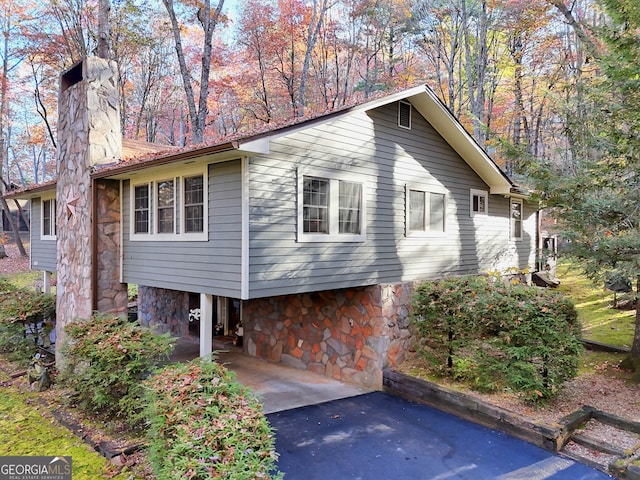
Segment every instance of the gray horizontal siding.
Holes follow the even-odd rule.
[[[57,267],[57,263],[56,240],[41,240],[42,216],[42,198],[35,198],[31,200],[30,245],[30,265],[31,269],[40,271],[55,272]]]
[[[250,162],[249,257],[250,297],[258,297],[436,277],[485,271],[505,265],[523,267],[532,262],[535,230],[534,209],[525,207],[525,239],[516,242],[510,239],[509,199],[499,196],[489,196],[489,216],[472,218],[469,213],[470,189],[490,190],[487,186],[427,122],[414,111],[411,131],[397,127],[397,105],[389,105],[368,113],[354,115],[272,141],[270,156],[253,157]],[[297,167],[339,172],[346,171],[367,183],[367,238],[365,243],[296,243]],[[447,192],[447,233],[425,237],[405,236],[405,184],[428,191]]]
[[[209,166],[208,183],[208,210],[209,234],[208,241],[195,242],[191,241],[133,241],[129,240],[130,226],[130,191],[128,181],[123,184],[123,274],[125,282],[154,287],[239,298],[241,290],[241,231],[242,205],[241,164],[238,160]]]

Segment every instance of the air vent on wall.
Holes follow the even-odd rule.
[[[411,115],[412,105],[407,102],[399,102],[398,107],[398,126],[404,128],[411,129]]]

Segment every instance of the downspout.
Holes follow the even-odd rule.
[[[542,258],[542,237],[541,233],[542,223],[542,218],[539,207],[536,212],[536,254],[535,265],[536,271],[540,271],[545,270],[541,260]]]
[[[98,277],[98,257],[97,224],[98,226],[97,217],[98,212],[97,199],[97,190],[95,187],[96,180],[92,177],[91,182],[91,187],[90,198],[92,199],[91,212],[91,229],[92,233],[91,246],[91,281],[92,285],[91,290],[91,307],[93,312],[97,311]]]

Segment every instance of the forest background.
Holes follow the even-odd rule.
[[[521,185],[532,187],[533,197],[553,218],[581,268],[596,281],[622,281],[630,289],[634,280],[640,297],[640,17],[638,0],[217,0],[11,0],[0,0],[0,58],[0,190],[45,181],[55,177],[57,96],[60,72],[90,54],[118,62],[121,128],[127,138],[178,146],[216,142],[234,135],[256,132],[339,109],[383,94],[427,83],[492,158]],[[636,323],[629,365],[640,376],[640,308],[636,308]]]
[[[516,176],[531,158],[553,163],[561,171],[570,171],[582,154],[579,140],[585,128],[584,84],[601,74],[593,58],[590,30],[611,23],[598,0],[302,0],[222,0],[213,4],[208,0],[117,0],[110,2],[108,44],[110,57],[118,62],[122,128],[128,138],[178,146],[215,141],[240,132],[250,132],[343,107],[384,93],[427,83],[501,166]],[[98,0],[0,0],[0,53],[2,60],[0,107],[0,147],[2,179],[19,186],[55,177],[55,137],[59,73],[85,56],[97,53],[100,29]]]

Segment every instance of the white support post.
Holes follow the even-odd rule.
[[[51,293],[51,273],[44,270],[43,275],[43,291],[46,295]]]
[[[200,357],[206,357],[211,355],[212,351],[213,318],[213,296],[208,294],[200,294],[200,307],[201,311],[200,322]]]

